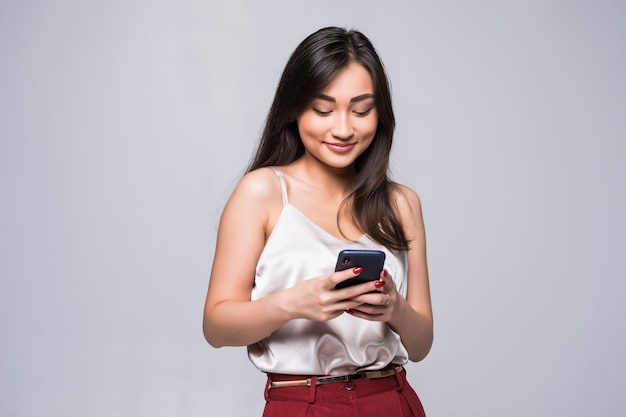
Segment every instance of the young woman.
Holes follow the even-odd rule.
[[[324,28],[307,37],[294,51],[282,74],[255,158],[231,196],[222,214],[204,314],[204,335],[211,346],[247,346],[250,359],[258,369],[268,374],[265,416],[424,416],[420,400],[406,381],[405,362],[422,360],[429,351],[434,337],[427,268],[424,230],[419,197],[410,189],[388,179],[388,163],[395,123],[389,84],[382,64],[372,44],[362,33],[338,28]],[[334,286],[361,273],[360,266],[334,273],[339,251],[346,249],[374,249],[386,252],[386,262],[378,280],[338,289]]]

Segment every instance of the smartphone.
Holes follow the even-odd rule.
[[[339,289],[369,281],[375,281],[380,279],[380,274],[383,268],[385,259],[385,252],[376,250],[343,250],[339,253],[335,269],[335,272],[356,267],[362,267],[363,271],[357,276],[338,283],[334,288]]]

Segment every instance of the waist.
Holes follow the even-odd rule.
[[[397,334],[385,323],[356,319],[348,314],[344,314],[327,322],[313,322],[303,319],[291,320],[261,342],[248,346],[248,354],[251,361],[258,369],[266,373],[281,374],[292,374],[309,377],[315,375],[337,375],[350,374],[361,369],[376,369],[391,363],[404,364],[408,361],[408,355]]]
[[[380,370],[359,372],[359,373],[335,376],[304,376],[280,374],[268,374],[269,384],[269,388],[282,388],[287,387],[308,386],[306,387],[361,380],[387,378],[404,371],[403,365],[390,365]]]

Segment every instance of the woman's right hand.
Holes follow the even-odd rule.
[[[362,304],[351,299],[359,295],[375,290],[375,282],[368,282],[340,289],[335,289],[336,285],[344,280],[358,276],[361,271],[359,267],[351,269],[343,270],[329,275],[306,280],[292,287],[275,294],[279,306],[284,309],[290,319],[302,318],[317,321],[327,321],[337,317],[349,309],[354,309]]]

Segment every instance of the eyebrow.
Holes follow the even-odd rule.
[[[368,93],[351,98],[350,103],[358,102],[371,98],[375,98],[374,94]],[[317,94],[316,98],[327,101],[335,103],[337,101],[334,97],[323,94]]]

